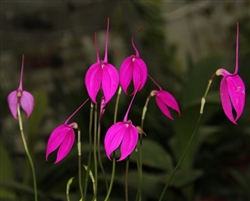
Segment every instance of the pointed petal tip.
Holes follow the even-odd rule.
[[[22,108],[25,112],[27,116],[27,118],[29,118],[33,111],[34,107],[34,98],[32,94],[26,91],[23,91],[22,94],[20,101],[20,104]]]

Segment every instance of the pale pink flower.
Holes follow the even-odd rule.
[[[34,98],[32,94],[28,92],[23,90],[22,82],[23,80],[24,61],[24,55],[22,55],[22,64],[20,77],[20,81],[19,86],[17,90],[13,91],[9,94],[7,99],[10,110],[14,118],[17,119],[17,104],[20,103],[21,108],[24,110],[27,116],[27,118],[30,116],[33,110],[34,106]]]

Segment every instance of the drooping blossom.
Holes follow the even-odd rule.
[[[46,153],[46,160],[48,160],[48,155],[57,149],[58,149],[57,155],[56,159],[55,164],[62,160],[68,154],[72,147],[74,143],[75,139],[75,133],[74,129],[77,129],[78,127],[77,123],[71,123],[69,124],[68,122],[83,106],[88,100],[88,99],[65,121],[65,123],[60,125],[54,129],[50,136],[47,144]]]
[[[105,53],[104,60],[100,60],[99,57],[98,49],[97,45],[96,34],[95,35],[95,44],[96,48],[97,62],[90,66],[85,76],[85,84],[89,95],[92,101],[92,102],[96,103],[96,97],[100,89],[102,89],[105,99],[106,103],[108,103],[115,93],[117,89],[119,82],[119,75],[117,70],[112,64],[108,63],[108,37],[109,25],[109,21],[108,19],[107,28],[106,40]]]
[[[180,116],[180,110],[177,102],[173,96],[168,92],[163,90],[162,89],[151,76],[148,75],[151,80],[158,86],[159,90],[154,90],[151,92],[151,96],[155,96],[156,98],[156,102],[158,106],[164,115],[173,120],[173,117],[172,117],[170,112],[169,109],[170,108],[176,111]]]
[[[120,84],[124,92],[127,94],[127,89],[133,78],[134,92],[131,94],[133,94],[140,84],[139,90],[137,91],[140,91],[144,86],[146,82],[148,72],[147,67],[144,61],[140,58],[139,53],[134,43],[134,37],[140,30],[139,31],[135,33],[132,37],[132,45],[136,53],[135,55],[132,55],[125,59],[122,63],[120,69]]]
[[[27,118],[30,116],[33,110],[34,106],[34,98],[32,94],[24,90],[23,89],[22,83],[23,79],[24,61],[24,55],[22,55],[22,64],[20,76],[20,81],[19,86],[17,90],[13,91],[9,94],[7,99],[10,110],[14,118],[17,119],[17,104],[19,103],[21,107],[25,112],[27,116]]]
[[[229,119],[229,120],[235,124],[237,124],[236,121],[238,120],[242,113],[244,108],[245,102],[245,87],[244,83],[241,78],[237,73],[238,73],[238,63],[239,33],[239,26],[237,22],[236,46],[236,59],[235,70],[233,74],[229,73],[227,70],[223,69],[222,68],[217,70],[216,73],[217,76],[222,75],[223,77],[220,84],[220,95],[223,109],[226,115]],[[234,117],[232,109],[233,109],[233,107],[236,113],[236,117]]]
[[[126,113],[122,122],[118,122],[112,125],[108,130],[105,136],[104,142],[104,146],[106,153],[107,157],[111,160],[110,156],[113,151],[115,151],[120,145],[120,149],[121,155],[118,161],[124,160],[127,156],[131,154],[135,147],[138,141],[138,129],[133,125],[131,120],[128,120],[128,114],[135,96],[138,90],[139,89],[137,89],[131,101]]]

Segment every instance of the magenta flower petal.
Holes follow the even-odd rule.
[[[131,56],[127,58],[126,58],[123,62],[120,69],[120,84],[124,92],[127,94],[127,89],[132,79],[133,75],[133,63],[131,61],[134,57],[135,56]]]
[[[122,122],[117,122],[119,123],[116,123],[109,128],[105,136],[104,142],[104,146],[106,153],[107,157],[111,160],[110,155],[113,151],[117,149],[121,143],[122,140],[124,136],[126,130],[124,130],[125,126],[126,125]]]
[[[227,78],[228,86],[229,95],[233,106],[237,114],[235,120],[239,120],[238,119],[241,115],[243,111],[245,103],[245,87],[244,83],[240,77],[241,76],[236,75],[235,76]]]
[[[59,146],[59,148],[56,161],[55,163],[59,162],[61,160],[67,155],[71,148],[74,142],[75,136],[73,128],[73,124],[69,125],[62,124],[55,129],[54,130],[50,136],[47,144],[46,153],[46,161],[48,158],[49,154],[56,150]]]
[[[74,143],[75,139],[75,134],[73,130],[74,129],[70,129],[65,136],[64,139],[61,144],[59,148],[57,153],[57,157],[55,163],[58,163],[60,161],[68,154],[72,147]]]
[[[109,64],[104,64],[104,66],[102,70],[102,89],[104,94],[105,100],[105,102],[109,102],[110,100],[114,95],[118,87],[119,81],[119,75],[117,70],[113,65]]]
[[[17,90],[15,91],[13,91],[9,94],[7,99],[10,110],[14,118],[17,119],[17,100],[18,102],[17,95]]]
[[[229,119],[231,121],[235,124],[236,124],[236,123],[233,116],[232,111],[232,107],[231,102],[229,97],[229,93],[227,89],[228,89],[228,85],[226,81],[226,78],[224,77],[221,82],[220,87],[220,93],[222,105],[224,111],[226,115]]]
[[[169,107],[178,112],[179,116],[180,115],[180,111],[177,101],[175,99],[169,92],[165,91],[162,91],[158,93],[157,96],[157,97],[161,98],[164,103]]]
[[[34,106],[34,98],[32,94],[26,91],[22,91],[22,94],[20,100],[20,104],[22,108],[26,113],[27,115],[27,119],[30,116],[33,110]]]
[[[85,76],[85,82],[86,88],[91,99],[95,104],[96,102],[96,97],[101,86],[102,76],[102,68],[100,63],[95,63],[89,68]]]
[[[133,80],[135,91],[140,84],[139,91],[143,88],[145,84],[147,79],[148,73],[147,67],[144,61],[140,58],[135,57],[134,61],[134,65]]]
[[[172,120],[174,120],[170,113],[170,112],[166,105],[161,98],[156,96],[156,102],[158,106],[164,115],[171,119]]]
[[[153,90],[151,93],[151,94],[156,96],[156,102],[161,111],[162,111],[164,115],[173,120],[173,117],[172,117],[170,112],[168,108],[169,107],[178,112],[179,116],[180,114],[180,110],[177,101],[175,99],[169,92],[161,90],[159,91]]]
[[[126,157],[132,153],[136,146],[138,141],[138,131],[134,125],[130,124],[125,124],[126,126],[123,139],[121,145],[121,156],[119,160],[118,161],[124,160]]]

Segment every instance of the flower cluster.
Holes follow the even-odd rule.
[[[125,159],[128,155],[132,153],[136,146],[138,141],[138,134],[140,131],[133,125],[131,120],[128,120],[128,114],[135,96],[145,86],[148,76],[158,88],[158,90],[152,90],[149,96],[155,96],[156,102],[159,108],[165,116],[172,120],[174,120],[169,110],[170,107],[180,115],[180,108],[175,98],[168,92],[163,89],[148,73],[147,65],[140,56],[139,52],[136,47],[134,41],[134,37],[139,31],[133,34],[132,39],[132,46],[136,54],[128,57],[122,62],[119,73],[115,66],[108,62],[108,43],[109,21],[108,19],[107,28],[104,60],[100,60],[96,36],[95,33],[95,44],[97,61],[87,70],[85,77],[85,84],[89,97],[94,104],[100,103],[100,122],[107,105],[116,92],[119,84],[126,95],[130,94],[126,91],[133,80],[133,92],[129,95],[133,95],[132,99],[123,120],[114,124],[107,130],[104,141],[104,145],[107,157],[110,159],[110,154],[120,146],[121,148],[121,156],[118,161]],[[215,74],[223,76],[220,86],[220,93],[222,105],[224,111],[229,120],[236,124],[243,111],[245,102],[245,87],[244,83],[238,74],[239,27],[237,22],[236,51],[236,61],[235,70],[233,74],[224,69],[218,69]],[[75,135],[74,131],[77,127],[77,123],[68,123],[69,119],[88,101],[85,101],[64,123],[56,128],[52,133],[48,141],[46,152],[46,160],[50,154],[58,148],[56,163],[62,160],[69,152],[72,147],[75,140]],[[28,118],[31,114],[34,106],[34,99],[31,93],[24,91],[22,85],[24,62],[24,55],[22,61],[22,65],[20,79],[20,83],[18,89],[10,93],[8,97],[8,104],[13,117],[17,120],[17,105],[20,104],[21,108],[25,111]],[[100,91],[103,93],[100,101],[97,100],[97,96]],[[232,107],[236,112],[236,118],[233,114]]]

